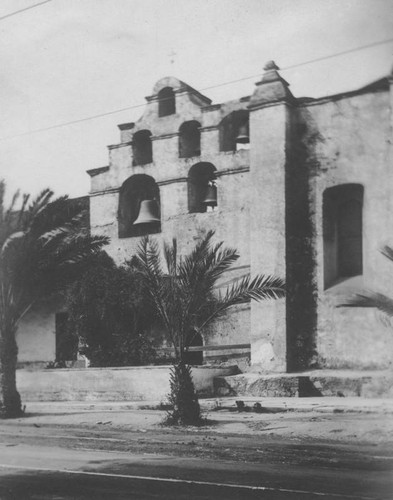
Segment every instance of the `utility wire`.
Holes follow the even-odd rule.
[[[115,114],[125,111],[140,108],[146,106],[146,102],[140,104],[134,105],[87,117],[62,123],[25,132],[16,135],[0,138],[0,141],[10,140],[11,139],[55,129],[70,125],[92,120],[98,118]],[[393,42],[393,38],[388,39],[361,46],[337,53],[309,60],[299,63],[281,68],[280,71],[285,71],[303,66],[337,57],[381,45]],[[217,84],[200,89],[200,91],[209,90],[256,78],[260,77],[260,74],[250,76]],[[165,98],[158,101],[162,102],[171,98]],[[41,3],[45,3],[53,0],[47,0]]]
[[[284,67],[278,69],[281,71],[285,71],[303,66],[314,63],[326,60],[336,57],[359,51],[377,46],[393,42],[393,38],[384,40],[361,46],[355,48],[321,57],[309,60],[299,63]],[[201,90],[207,90],[243,81],[255,78],[260,77],[260,74],[258,74],[230,81],[216,85],[207,87]]]
[[[27,7],[14,12],[12,12],[8,14],[1,17],[0,16],[0,21],[26,11],[42,5],[52,1],[53,0],[46,0],[41,2]]]

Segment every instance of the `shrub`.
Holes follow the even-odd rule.
[[[68,292],[69,330],[77,333],[79,340],[79,352],[87,357],[93,367],[140,365],[152,363],[155,357],[155,352],[152,342],[147,335],[152,326],[154,319],[147,309],[142,297],[138,275],[132,267],[117,267],[107,255],[100,257]]]

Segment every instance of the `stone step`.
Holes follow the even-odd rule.
[[[341,370],[314,370],[300,373],[276,373],[272,374],[248,373],[222,377],[216,377],[214,381],[214,389],[216,397],[241,396],[266,397],[352,397],[379,398],[393,398],[393,371],[363,371]]]

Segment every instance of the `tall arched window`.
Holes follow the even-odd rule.
[[[357,199],[349,199],[338,206],[338,218],[337,222],[338,240],[338,250],[339,276],[353,276],[362,274],[362,203]]]
[[[249,113],[245,110],[239,110],[231,113],[224,118],[223,119],[220,124],[220,151],[235,151],[244,148],[248,148],[249,142]]]
[[[159,117],[169,116],[167,115],[175,114],[176,110],[175,95],[173,89],[170,87],[166,87],[159,91],[158,96],[159,101],[158,103],[159,109],[158,107],[159,112],[158,113]]]
[[[119,238],[123,238],[160,232],[160,200],[159,187],[153,178],[144,174],[137,174],[127,179],[123,184],[120,190],[119,197],[118,220]],[[141,207],[150,210],[155,217],[156,215],[158,220],[149,223],[135,224],[140,214]],[[145,201],[150,201],[154,203],[146,205]]]
[[[190,213],[211,211],[217,207],[217,189],[215,184],[216,174],[216,168],[210,163],[203,162],[196,164],[190,168],[188,178],[188,205]]]
[[[200,123],[196,121],[189,121],[182,124],[179,130],[179,158],[187,158],[200,155]]]
[[[324,190],[323,199],[324,275],[325,289],[339,280],[363,274],[363,234],[362,226],[363,186],[359,184],[344,184]]]
[[[151,132],[148,130],[140,130],[133,135],[132,145],[133,157],[133,165],[144,165],[152,162],[152,151]]]

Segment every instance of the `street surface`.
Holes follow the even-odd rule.
[[[157,418],[157,412],[130,410],[121,414],[138,425],[116,428],[116,414],[100,414],[101,419],[87,425],[57,425],[36,419],[0,422],[0,500],[136,499],[185,499],[189,500],[210,499],[301,499],[344,500],[393,499],[393,451],[389,443],[335,443],[295,438],[289,439],[256,431],[248,434],[215,431],[214,425],[197,429],[177,429],[145,424],[152,418]]]

